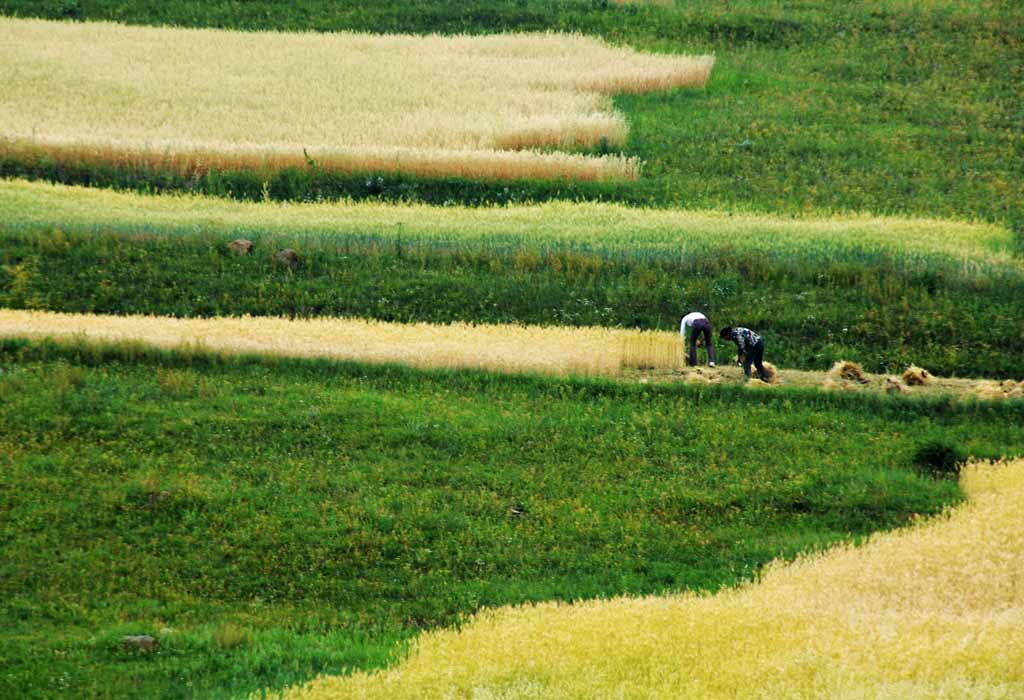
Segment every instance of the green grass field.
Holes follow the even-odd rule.
[[[785,387],[753,392],[737,385],[651,384],[215,354],[204,350],[7,339],[0,348],[0,698],[235,700],[331,674],[398,663],[420,631],[452,626],[486,605],[723,588],[753,579],[763,565],[936,514],[963,498],[957,484],[927,471],[954,459],[1024,455],[1024,400],[955,402],[944,396],[897,397]],[[1020,379],[1024,328],[1024,102],[1024,12],[1011,1],[788,3],[773,0],[616,6],[602,0],[473,0],[125,3],[108,0],[0,1],[0,14],[253,30],[485,33],[501,31],[576,31],[646,51],[717,54],[708,88],[614,99],[631,127],[624,153],[646,161],[640,181],[606,185],[331,175],[311,166],[279,172],[209,172],[189,178],[163,171],[57,162],[27,153],[0,162],[0,307],[189,317],[239,314],[676,329],[680,314],[699,307],[715,324],[741,322],[767,334],[770,360],[785,368],[824,369],[842,358],[873,372],[898,372],[912,361],[940,374]],[[148,633],[161,642],[153,654],[124,649],[121,638]],[[272,264],[274,250],[296,248],[302,261],[294,271]],[[256,242],[253,256],[235,256],[226,245],[239,236]]]
[[[959,498],[955,483],[917,474],[913,454],[927,441],[939,439],[979,456],[1024,450],[1021,404],[954,408],[942,401],[897,402],[793,391],[763,395],[745,391],[644,387],[302,361],[240,360],[124,347],[6,343],[0,356],[4,513],[0,695],[12,697],[222,697],[306,678],[315,672],[378,667],[397,649],[393,643],[427,627],[450,624],[483,605],[720,587],[747,578],[766,561],[906,522],[911,513],[930,514]],[[162,639],[160,651],[146,656],[120,649],[120,636],[141,632]]]

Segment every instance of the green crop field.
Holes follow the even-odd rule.
[[[671,594],[701,593],[710,608],[731,600],[729,624],[704,671],[739,694],[721,651],[764,623],[743,596],[758,596],[766,564],[784,584],[769,600],[795,596],[832,598],[828,627],[799,629],[786,658],[765,650],[762,662],[826,686],[778,677],[779,698],[872,697],[877,687],[905,689],[908,697],[992,698],[1024,695],[1024,651],[1015,643],[964,671],[954,649],[885,653],[902,622],[917,626],[904,640],[1003,639],[1024,614],[1024,600],[1008,574],[1024,563],[1024,541],[1008,507],[983,566],[963,558],[971,543],[932,550],[934,590],[872,612],[868,603],[901,595],[912,574],[888,579],[883,566],[824,590],[796,558],[830,548],[900,541],[901,534],[871,535],[928,520],[947,524],[988,493],[983,477],[953,478],[965,461],[1024,457],[1024,176],[1024,11],[1012,2],[626,2],[579,0],[137,2],[0,0],[2,16],[235,30],[484,35],[508,32],[572,32],[644,53],[716,56],[707,86],[605,98],[624,124],[623,142],[565,146],[573,157],[608,155],[642,165],[635,181],[594,182],[332,171],[311,155],[286,168],[182,168],[160,159],[61,157],[8,137],[0,99],[0,308],[153,317],[146,346],[136,318],[117,318],[118,334],[44,339],[24,326],[0,332],[0,698],[232,700],[285,693],[298,700],[359,696],[362,688],[390,696],[517,697],[609,696],[660,697],[653,666],[589,617],[572,671],[507,635],[573,618],[573,608],[541,607],[472,619],[481,610],[516,604],[583,601],[581,617],[608,604],[643,628],[629,605],[664,605],[687,626]],[[306,350],[276,318],[386,320],[407,334],[432,324],[480,324],[473,341],[446,326],[465,357],[514,323],[572,346],[619,328],[678,332],[680,316],[696,308],[712,320],[721,364],[732,364],[734,347],[716,338],[722,324],[744,324],[766,335],[767,359],[783,370],[824,370],[845,359],[876,375],[873,391],[820,390],[820,374],[800,384],[737,383],[735,367],[701,383],[639,366],[597,378],[356,362]],[[245,317],[251,334],[276,332],[274,355],[246,355],[239,334],[181,344],[164,317],[191,318]],[[82,103],[103,79],[64,87],[52,74],[42,85],[63,92],[49,102],[32,91],[30,45],[0,67],[39,108]],[[842,643],[847,595],[873,627],[852,633],[868,651]],[[941,376],[916,393],[897,378],[912,363]],[[944,377],[985,377],[984,390],[954,398]],[[822,666],[878,670],[840,689]],[[498,357],[488,368],[545,367],[542,346],[525,362]],[[366,340],[324,334],[362,359]],[[474,666],[465,658],[475,638],[494,653]],[[125,645],[130,635],[153,636],[154,650]],[[643,643],[656,648],[666,633],[652,626]],[[238,238],[254,243],[246,256],[229,247]],[[319,674],[343,676],[301,690]]]

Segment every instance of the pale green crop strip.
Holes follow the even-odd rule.
[[[883,250],[908,255],[944,255],[962,262],[966,270],[979,263],[1022,265],[1013,252],[1013,232],[994,224],[857,215],[828,218],[796,218],[756,214],[642,209],[613,204],[549,202],[544,204],[478,208],[370,203],[247,203],[208,197],[175,195],[155,196],[10,180],[0,182],[0,225],[41,225],[66,228],[226,233],[244,230],[252,234],[329,236],[333,234],[371,234],[385,238],[489,239],[511,237],[545,243],[587,243],[628,250],[678,250],[687,246],[728,245],[738,250],[815,251]]]
[[[951,513],[900,531],[873,536],[863,547],[844,546],[788,564],[771,565],[758,582],[705,597],[693,594],[537,605],[482,612],[460,629],[423,634],[407,660],[381,673],[323,678],[286,694],[287,700],[392,700],[438,698],[489,700],[639,699],[886,700],[1010,700],[1024,697],[1024,482],[1024,459],[1010,463],[970,466],[961,477],[969,502]]]
[[[63,23],[0,17],[0,139],[0,151],[15,155],[31,152],[95,163],[142,163],[191,173],[210,169],[303,167],[311,157],[324,169],[340,171],[399,171],[429,176],[633,178],[639,174],[636,160],[614,156],[600,158],[526,151],[530,149],[623,145],[627,132],[626,120],[612,109],[611,94],[704,86],[714,58],[644,54],[578,35],[515,34],[475,37],[257,32],[124,26],[111,23]]]

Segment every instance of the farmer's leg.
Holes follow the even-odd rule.
[[[701,330],[703,334],[705,345],[707,350],[708,358],[710,364],[715,364],[715,353],[712,338],[712,329],[709,322],[704,321]]]
[[[695,366],[697,363],[697,352],[696,348],[698,333],[696,328],[692,327],[687,330],[688,355],[687,360],[688,366]]]
[[[742,363],[744,374],[748,380],[751,376],[752,348],[748,348],[748,352],[744,354]]]
[[[751,349],[748,357],[757,368],[760,378],[766,380],[768,375],[763,365],[763,360],[765,345],[763,337]]]

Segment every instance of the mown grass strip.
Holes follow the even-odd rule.
[[[1024,460],[1009,463],[974,465],[962,477],[969,501],[945,518],[875,537],[859,548],[841,547],[794,563],[771,566],[757,583],[707,597],[689,595],[532,606],[485,612],[457,631],[434,632],[419,639],[411,658],[386,673],[323,679],[285,695],[292,700],[484,696],[544,698],[620,698],[624,689],[646,698],[764,697],[802,699],[860,696],[914,698],[1006,698],[1024,694],[1024,639],[1019,633],[1024,607],[1018,579],[1024,564],[1024,539],[1021,514],[1024,503]]]

